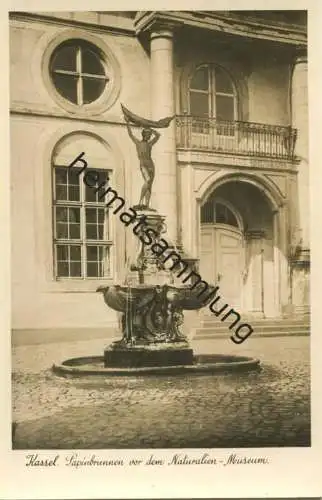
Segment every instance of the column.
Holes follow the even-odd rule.
[[[154,147],[152,152],[155,163],[156,172],[152,195],[152,207],[156,208],[160,214],[166,216],[167,233],[165,237],[175,243],[177,242],[177,223],[178,191],[177,176],[176,153],[175,126],[175,120],[173,120],[168,128],[160,129],[161,136],[158,142]],[[159,28],[152,31],[150,40],[151,60],[151,101],[152,119],[157,120],[175,114],[174,89],[173,60],[173,32],[168,28]]]
[[[292,126],[297,129],[298,133],[295,149],[295,154],[300,160],[298,167],[298,226],[293,228],[293,240],[296,236],[294,255],[291,256],[292,290],[292,303],[294,312],[303,314],[309,311],[309,218],[310,217],[309,210],[310,203],[309,196],[309,175],[308,152],[308,96],[307,73],[307,59],[306,50],[298,53],[294,63],[291,92],[292,104]]]
[[[299,227],[302,240],[302,247],[305,252],[309,247],[309,176],[308,153],[308,98],[307,75],[307,59],[306,54],[299,54],[295,60],[293,70],[291,92],[292,127],[297,129],[297,138],[295,148],[295,154],[301,161],[298,167],[299,171],[298,176],[299,208]]]

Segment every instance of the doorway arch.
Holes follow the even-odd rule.
[[[222,289],[223,296],[227,302],[252,316],[267,317],[275,317],[280,315],[282,306],[288,304],[288,268],[285,249],[286,243],[285,216],[284,201],[276,186],[270,185],[270,181],[251,175],[233,174],[219,175],[218,172],[203,182],[199,189],[198,205],[199,235],[198,244],[201,274],[217,282]],[[211,199],[225,205],[234,215],[238,225],[223,224],[213,221],[212,230],[204,217],[205,208]],[[211,230],[216,234],[210,237]],[[226,275],[223,279],[222,275],[224,270]],[[227,300],[224,293],[226,290]]]

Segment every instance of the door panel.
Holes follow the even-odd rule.
[[[242,271],[244,267],[244,254],[241,233],[229,227],[211,226],[202,226],[201,233],[200,273],[203,278],[210,283],[216,283],[220,288],[220,292],[223,300],[230,306],[240,310],[242,302]]]
[[[221,276],[220,283],[220,287],[224,300],[231,306],[240,309],[241,303],[241,294],[242,284],[241,280],[242,266],[242,239],[240,233],[229,229],[215,229],[216,249],[217,256],[216,261],[217,273]]]
[[[215,282],[215,273],[216,271],[214,254],[215,256],[215,245],[214,232],[212,227],[210,228],[202,228],[201,233],[201,242],[200,265],[199,269],[202,278],[204,279],[210,284]]]

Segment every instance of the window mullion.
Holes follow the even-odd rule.
[[[83,105],[83,101],[82,80],[82,58],[81,47],[79,46],[77,47],[76,58],[76,71],[78,76],[77,85],[77,104],[79,105]]]

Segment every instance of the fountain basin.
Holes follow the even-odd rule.
[[[129,346],[122,343],[116,342],[105,348],[104,353],[104,366],[108,368],[132,368],[153,367],[191,365],[193,364],[193,351],[186,342],[173,342],[169,343],[163,342],[153,344],[139,345],[133,345]]]
[[[79,377],[84,376],[130,376],[161,375],[170,376],[174,375],[215,374],[238,372],[246,372],[260,369],[260,360],[244,356],[239,356],[215,354],[207,355],[202,354],[193,356],[193,364],[165,366],[118,367],[104,366],[104,356],[92,356],[72,358],[63,361],[63,362],[53,365],[52,369],[57,374],[63,376]]]

